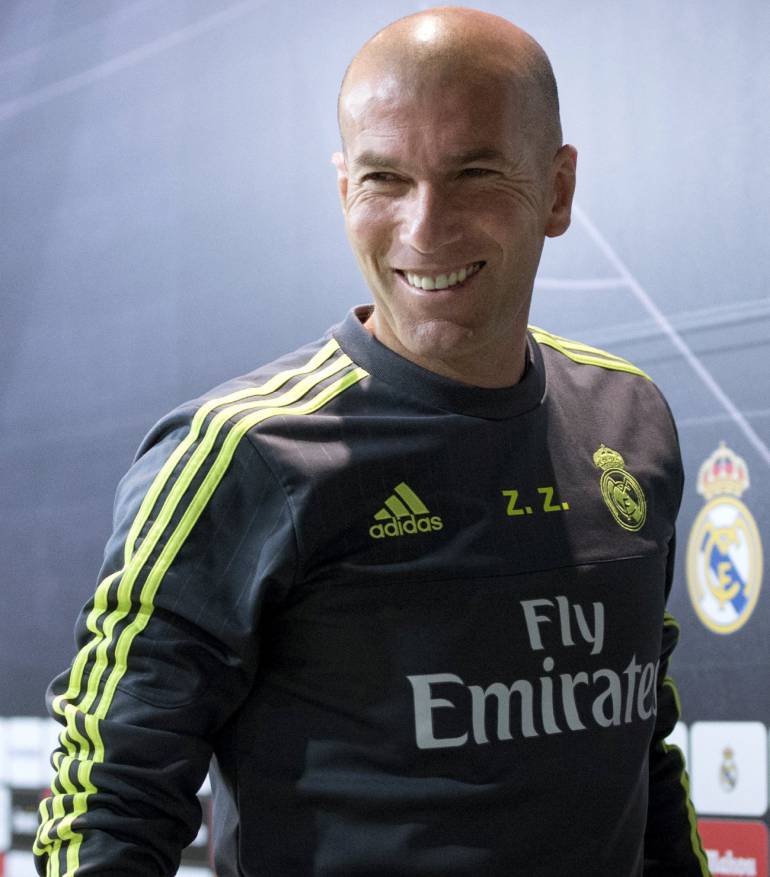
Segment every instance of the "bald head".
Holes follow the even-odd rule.
[[[520,127],[545,163],[549,163],[561,145],[562,137],[556,81],[548,58],[541,46],[528,34],[505,19],[485,12],[459,7],[440,7],[411,15],[393,22],[374,35],[353,58],[343,78],[338,99],[338,120],[344,149],[349,127],[367,101],[388,83],[399,82],[399,88],[417,91],[424,83],[441,84],[459,80],[507,84],[513,84]]]

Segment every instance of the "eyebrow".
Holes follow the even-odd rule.
[[[478,148],[449,156],[446,163],[450,166],[460,166],[469,164],[479,161],[495,161],[510,165],[510,159],[497,149],[491,148]],[[353,160],[353,166],[358,167],[366,167],[380,169],[394,168],[399,163],[395,160],[372,150],[365,150]]]
[[[383,155],[377,153],[371,150],[366,150],[356,157],[353,161],[354,166],[377,168],[390,168],[394,166],[396,162]]]
[[[450,163],[458,165],[464,165],[479,161],[498,161],[506,164],[510,163],[510,159],[497,149],[491,148],[478,148],[454,155],[450,157]]]

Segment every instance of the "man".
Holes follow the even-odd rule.
[[[42,803],[37,849],[40,874],[170,875],[200,822],[194,795],[212,760],[217,874],[226,875],[484,875],[678,877],[707,874],[680,754],[663,742],[677,719],[677,698],[666,668],[678,628],[663,610],[672,578],[674,522],[683,483],[675,430],[665,403],[647,376],[622,359],[526,326],[543,237],[561,235],[569,225],[577,152],[561,142],[556,88],[547,58],[534,40],[504,20],[477,11],[447,8],[416,14],[386,27],[365,45],[347,70],[338,102],[343,152],[334,156],[349,239],[374,298],[374,307],[356,309],[330,335],[169,415],[149,434],[119,489],[102,582],[79,622],[80,651],[70,670],[51,684],[51,711],[64,725],[51,797]]]

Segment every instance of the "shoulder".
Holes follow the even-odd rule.
[[[538,327],[529,326],[530,335],[542,358],[546,375],[547,394],[552,398],[558,397],[571,407],[589,404],[592,409],[603,407],[612,408],[634,419],[654,414],[674,428],[670,409],[662,393],[653,380],[643,369],[625,358],[579,341],[563,337]]]
[[[667,544],[681,500],[684,476],[676,424],[666,399],[649,375],[636,365],[626,359],[595,347],[530,326],[530,335],[543,362],[546,389],[544,403],[551,444],[562,452],[563,447],[578,448],[598,469],[607,470],[601,459],[620,461],[617,471],[627,471],[645,493],[663,530],[662,542]]]
[[[561,358],[561,366],[574,370],[581,366],[603,369],[607,371],[624,373],[640,377],[651,382],[651,378],[641,369],[629,361],[619,356],[576,340],[568,339],[535,326],[529,326],[530,333],[535,342],[542,348],[546,348],[550,351],[555,351],[557,355],[548,356],[552,362]]]
[[[651,377],[642,369],[627,359],[593,346],[557,335],[538,327],[530,326],[528,330],[542,357],[546,378],[546,397],[572,420],[606,424],[613,422],[635,432],[646,441],[674,449],[678,455],[678,435],[672,412],[663,394]]]
[[[340,380],[352,380],[349,373],[355,368],[334,339],[327,335],[254,370],[222,383],[174,408],[156,422],[141,441],[132,465],[119,484],[115,504],[115,518],[131,513],[140,505],[149,517],[151,509],[172,508],[179,516],[189,508],[196,516],[208,507],[231,517],[231,509],[245,510],[271,502],[283,504],[283,487],[274,463],[275,437],[260,434],[265,424],[285,414],[296,415],[316,410],[336,391]]]
[[[312,414],[322,409],[346,389],[366,377],[366,372],[356,366],[334,338],[327,334],[254,370],[219,384],[197,397],[179,405],[156,422],[142,441],[136,456],[137,460],[159,445],[194,447],[202,445],[225,449],[225,456],[230,456],[238,445],[252,443],[265,423],[280,418]],[[247,435],[252,441],[242,442]]]

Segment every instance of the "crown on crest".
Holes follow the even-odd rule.
[[[602,444],[593,455],[593,461],[595,465],[605,471],[611,468],[618,468],[622,469],[624,466],[624,459],[618,452]]]
[[[747,465],[743,459],[726,446],[725,442],[721,441],[719,447],[704,462],[700,467],[697,482],[697,491],[708,500],[717,495],[733,495],[739,498],[750,485]]]

